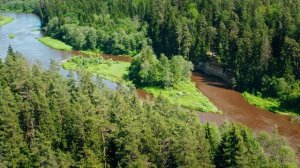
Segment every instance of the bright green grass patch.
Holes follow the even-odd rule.
[[[161,96],[171,103],[172,104],[176,105],[180,105],[187,108],[204,112],[221,112],[212,104],[214,103],[210,102],[208,98],[204,96],[201,92],[199,92],[195,85],[192,81],[183,81],[171,88],[165,88],[165,89],[157,87],[144,87],[143,89],[148,92],[152,94],[155,98]]]
[[[143,89],[149,93],[156,97],[162,96],[164,98],[170,103],[174,105],[180,105],[187,108],[194,110],[205,112],[220,112],[202,93],[198,91],[194,83],[190,81],[185,81],[178,84],[171,88],[164,88],[166,89],[155,87],[144,87]],[[128,84],[132,82],[127,80],[126,81],[129,71],[130,63],[126,62],[122,62],[109,60],[105,60],[100,57],[73,57],[73,58],[63,63],[63,67],[68,70],[74,70],[78,71],[82,70],[99,75],[106,79],[124,84]]]
[[[98,56],[104,54],[100,51],[93,51],[87,50],[89,51],[81,51],[79,52],[85,55],[92,56]]]
[[[68,45],[61,41],[54,39],[50,37],[41,37],[43,38],[39,38],[39,41],[48,46],[51,48],[59,50],[68,51],[72,51],[73,49],[72,47]]]
[[[15,35],[13,34],[9,34],[9,38],[12,39],[16,38],[15,37]]]
[[[260,108],[273,112],[286,115],[297,115],[297,113],[295,111],[287,109],[285,109],[281,107],[281,103],[279,100],[271,98],[264,98],[248,93],[249,92],[245,92],[242,94],[245,99],[251,104]]]
[[[128,74],[128,69],[130,65],[130,63],[126,62],[115,61],[109,60],[105,60],[102,58],[91,58],[75,57],[63,63],[63,67],[68,70],[74,70],[78,71],[80,70],[84,70],[88,72],[96,74],[102,77],[115,82],[125,83],[126,82],[125,78]]]
[[[14,18],[9,16],[0,16],[0,26],[2,26],[6,24],[10,23],[14,21]]]

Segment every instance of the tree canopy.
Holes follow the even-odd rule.
[[[138,85],[151,86],[170,87],[181,81],[186,80],[190,80],[191,70],[193,70],[193,64],[185,59],[181,56],[174,56],[170,61],[166,56],[162,54],[158,60],[157,56],[154,53],[150,46],[142,50],[140,54],[135,57],[129,69],[129,77],[134,83]]]
[[[222,67],[231,71],[235,79],[234,84],[238,90],[251,92],[264,97],[270,97],[267,93],[275,90],[264,91],[268,86],[265,79],[273,79],[272,83],[284,79],[287,84],[291,86],[285,95],[271,97],[279,100],[283,109],[288,108],[299,112],[300,91],[299,87],[300,37],[299,32],[300,21],[299,17],[300,5],[300,0],[290,1],[274,0],[270,1],[248,0],[237,1],[233,0],[216,1],[212,0],[187,0],[183,1],[173,0],[116,0],[112,1],[106,0],[97,0],[79,1],[67,0],[63,1],[57,0],[41,0],[37,12],[40,16],[45,26],[45,33],[68,42],[78,48],[92,49],[96,48],[108,53],[134,55],[140,52],[145,45],[151,45],[156,55],[164,54],[169,58],[180,55],[194,63],[197,69],[199,62],[211,60],[218,62]],[[63,29],[71,26],[75,28]],[[89,29],[94,30],[87,33]]]
[[[182,55],[197,65],[200,61],[211,59],[211,55],[217,56],[223,66],[233,71],[236,79],[236,85],[241,89],[259,89],[262,77],[266,76],[279,78],[283,77],[289,80],[295,79],[299,80],[299,45],[300,39],[298,27],[300,22],[299,17],[300,1],[286,1],[276,0],[268,1],[248,0],[238,1],[228,0],[222,1],[202,0],[198,1],[192,0],[183,1],[167,0],[160,1],[152,0],[127,1],[121,0],[110,1],[106,0],[96,1],[98,0],[78,1],[74,4],[72,0],[61,1],[57,0],[41,0],[37,12],[40,16],[45,26],[46,33],[57,38],[67,41],[71,44],[76,46],[78,42],[78,48],[98,48],[110,53],[119,54],[137,54],[141,49],[142,44],[150,44],[157,55],[164,54],[169,57],[176,55]],[[83,33],[82,26],[84,30],[97,29],[97,45],[88,44],[84,46],[78,41],[72,42],[68,40],[68,33],[74,34],[78,38],[82,38],[82,43],[84,44],[84,37],[88,38],[86,34],[95,35],[95,33]],[[75,33],[62,27],[73,27],[68,24],[73,24]]]
[[[7,58],[0,63],[0,165],[4,167],[216,167],[263,167],[283,166],[297,167],[295,153],[288,144],[277,135],[271,135],[266,133],[261,136],[257,137],[247,128],[239,124],[227,123],[220,128],[210,123],[200,124],[197,114],[178,107],[170,106],[161,99],[154,103],[140,102],[129,88],[120,86],[117,90],[110,90],[103,84],[101,79],[92,79],[89,74],[81,73],[76,81],[71,73],[68,78],[60,76],[58,65],[53,61],[49,70],[44,70],[37,64],[30,67],[25,59],[10,48]]]

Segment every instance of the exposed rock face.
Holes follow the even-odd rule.
[[[209,75],[217,76],[218,77],[231,84],[234,84],[235,78],[234,80],[233,74],[230,70],[226,69],[225,69],[220,65],[217,63],[212,61],[208,61],[206,62],[199,62],[196,66],[195,64],[195,69],[198,70],[199,70]]]

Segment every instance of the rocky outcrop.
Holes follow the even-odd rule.
[[[206,61],[208,62],[199,62],[196,66],[195,64],[195,69],[198,70],[199,70],[209,75],[217,76],[218,77],[231,84],[235,83],[234,82],[234,78],[233,74],[230,70],[226,69],[225,70],[222,66],[215,62],[211,61]]]

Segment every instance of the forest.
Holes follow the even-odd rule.
[[[48,0],[0,0],[0,11],[30,12],[38,15],[42,23],[42,31],[46,37],[37,40],[46,43],[50,41],[54,48],[65,50],[83,53],[101,53],[132,56],[132,62],[119,62],[97,57],[76,56],[61,64],[52,60],[50,68],[45,68],[39,63],[32,63],[10,46],[4,59],[0,59],[0,167],[75,167],[102,167],[106,168],[129,167],[152,167],[223,168],[232,167],[298,168],[297,150],[292,148],[287,138],[281,137],[275,123],[273,131],[263,132],[253,130],[239,123],[227,121],[220,125],[208,122],[200,122],[198,111],[209,112],[213,111],[188,108],[177,102],[172,104],[160,94],[169,88],[176,90],[177,85],[187,81],[192,90],[197,93],[197,103],[211,103],[210,109],[218,110],[194,85],[190,78],[192,72],[202,62],[213,61],[233,73],[235,81],[231,84],[246,97],[277,104],[280,110],[293,112],[300,115],[300,29],[300,0],[285,1],[279,0],[75,0]],[[112,81],[124,80],[124,76],[137,87],[159,93],[153,100],[145,101],[138,98],[132,85],[119,85],[114,90],[104,84],[104,77],[96,74],[94,70],[111,76]],[[68,75],[64,76],[61,72],[61,66],[71,68]],[[188,95],[181,87],[174,95]],[[184,98],[181,102],[199,105]]]
[[[24,12],[32,12],[36,9],[38,0],[0,0],[0,11],[7,11]]]
[[[79,0],[75,3],[71,0],[40,0],[35,12],[42,18],[45,33],[50,36],[61,40],[78,49],[85,49],[100,50],[106,53],[121,55],[134,55],[138,53],[147,45],[151,45],[157,55],[164,54],[170,58],[177,55],[181,55],[192,62],[197,66],[202,61],[215,61],[225,68],[233,72],[235,80],[233,84],[240,91],[246,91],[261,97],[278,99],[282,109],[288,109],[295,112],[299,112],[300,92],[300,65],[300,33],[298,28],[300,24],[300,0],[290,1],[274,0],[270,1],[250,0],[237,1],[233,0],[216,1],[212,0],[159,0],[116,0],[112,1],[104,0]]]
[[[297,168],[297,163],[295,152],[288,146],[288,142],[277,134],[276,130],[271,134],[263,132],[259,134],[255,134],[248,128],[240,124],[228,122],[219,127],[210,123],[200,123],[196,113],[179,107],[169,106],[162,99],[155,102],[141,102],[130,88],[121,86],[115,90],[108,89],[102,82],[101,78],[92,79],[90,74],[82,72],[76,81],[72,72],[66,77],[62,77],[59,71],[59,66],[54,60],[48,70],[42,70],[38,63],[30,67],[25,58],[19,54],[14,52],[10,46],[8,54],[4,61],[0,61],[0,159],[1,167],[221,167],[286,167]]]

